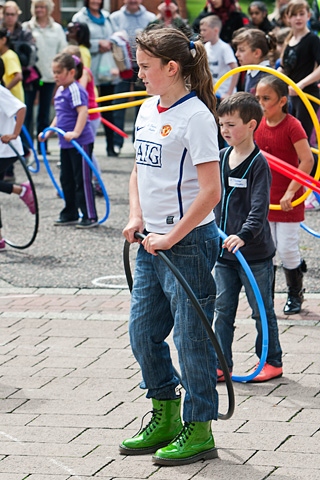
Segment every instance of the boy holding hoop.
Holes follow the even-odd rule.
[[[275,254],[275,249],[268,220],[271,175],[268,163],[253,140],[253,135],[263,116],[262,109],[254,96],[245,92],[239,92],[222,101],[217,111],[222,138],[231,146],[220,151],[222,194],[221,201],[215,209],[217,224],[228,236],[222,244],[215,268],[215,277],[217,288],[217,295],[215,307],[215,330],[230,371],[233,369],[232,348],[234,333],[234,326],[241,288],[244,286],[247,298],[252,310],[252,317],[256,322],[257,334],[255,348],[256,354],[260,359],[262,351],[262,335],[261,320],[256,299],[246,274],[234,255],[240,249],[249,265],[260,290],[265,307],[268,324],[269,344],[267,360],[260,373],[254,378],[253,382],[262,382],[282,376],[282,353],[278,335],[278,327],[273,305],[272,288],[274,274],[272,259]],[[223,371],[218,366],[217,373],[218,382],[224,381]]]

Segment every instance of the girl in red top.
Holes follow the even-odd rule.
[[[264,116],[255,134],[255,140],[260,149],[273,155],[306,173],[310,173],[313,166],[313,157],[308,143],[307,136],[300,122],[287,112],[288,88],[287,84],[277,77],[269,75],[262,78],[257,86],[256,95],[263,110]],[[304,201],[293,208],[291,203],[305,193],[303,187],[296,181],[290,179],[273,170],[270,197],[271,204],[280,204],[282,210],[269,210],[269,220],[273,239],[284,269],[288,290],[288,297],[283,312],[288,315],[300,312],[303,299],[303,274],[306,270],[306,266],[300,255],[299,246],[299,236],[300,222],[304,220]]]

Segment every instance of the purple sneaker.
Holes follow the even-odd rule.
[[[31,187],[30,183],[28,182],[20,184],[22,185],[20,186],[25,188],[26,189],[23,195],[20,195],[20,199],[26,204],[32,214],[35,214],[36,212],[35,206],[34,197]]]

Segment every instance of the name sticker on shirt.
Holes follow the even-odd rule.
[[[233,177],[229,177],[228,179],[228,183],[230,187],[243,188],[247,188],[247,179],[242,179]]]

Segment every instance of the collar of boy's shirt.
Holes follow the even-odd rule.
[[[250,76],[254,78],[259,72],[259,70],[247,70],[247,72]],[[270,64],[271,63],[267,60],[265,60],[258,64],[260,65],[263,66],[271,67]]]

